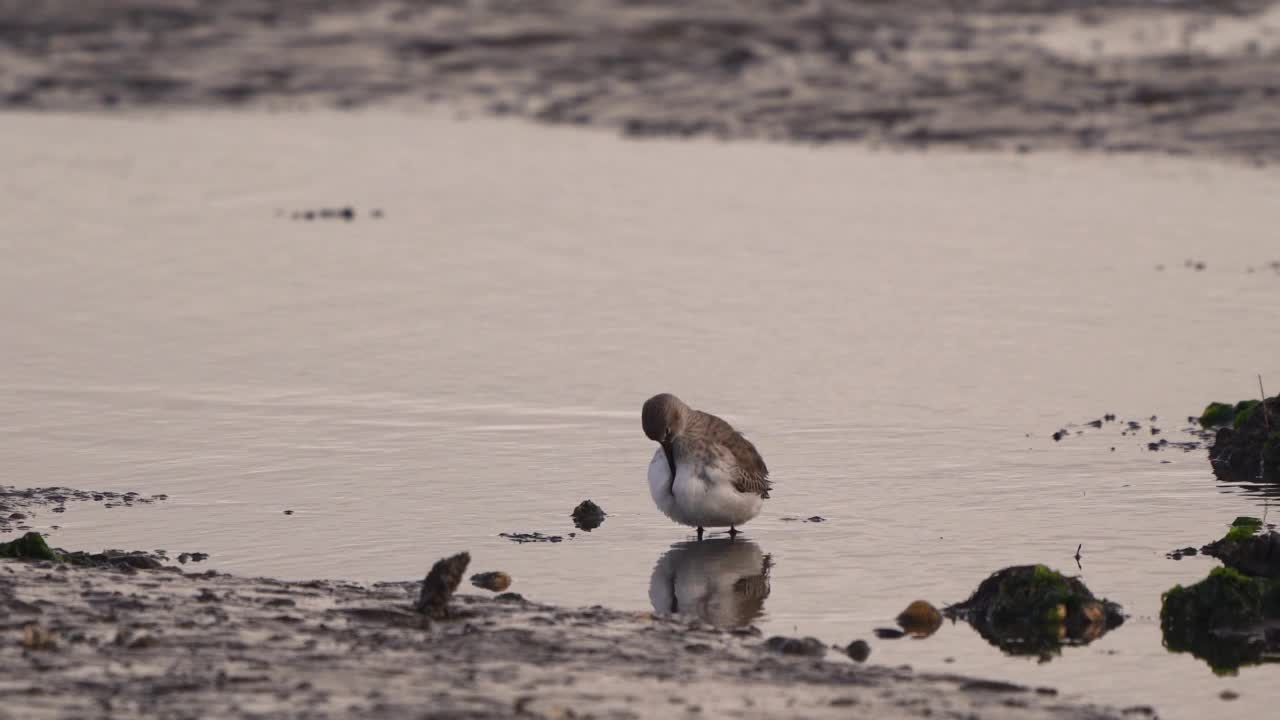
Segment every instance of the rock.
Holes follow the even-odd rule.
[[[1068,434],[1066,430],[1059,430],[1054,432],[1052,436],[1053,440],[1056,442],[1067,436]]]
[[[907,608],[897,616],[897,623],[911,636],[921,638],[930,636],[940,628],[943,618],[941,613],[927,601],[918,600],[909,604]]]
[[[1172,652],[1187,652],[1204,661],[1217,673],[1233,672],[1243,665],[1259,664],[1280,653],[1280,635],[1267,629],[1280,621],[1280,580],[1272,578],[1253,578],[1227,567],[1216,568],[1203,580],[1191,586],[1176,586],[1163,594],[1160,617],[1164,646]]]
[[[846,647],[846,653],[854,661],[860,663],[866,662],[869,658],[871,651],[870,645],[865,640],[855,640]]]
[[[27,650],[38,651],[52,650],[57,648],[56,639],[52,632],[38,624],[31,623],[23,626],[22,647]]]
[[[494,600],[505,602],[527,602],[522,594],[515,592],[505,592],[496,596]]]
[[[1209,450],[1210,461],[1216,475],[1222,480],[1255,482],[1260,479],[1267,482],[1280,482],[1280,395],[1263,401],[1245,400],[1230,406],[1223,403],[1210,403],[1198,421],[1205,428],[1217,428],[1213,443]]]
[[[607,515],[600,506],[589,499],[580,503],[571,513],[575,527],[588,532],[600,526]]]
[[[1086,644],[1123,623],[1124,618],[1119,604],[1096,598],[1078,578],[1065,576],[1043,565],[1007,567],[984,580],[968,600],[945,608],[946,617],[966,620],[987,640],[1009,654],[1038,656],[1046,660],[1060,651],[1062,645]]]
[[[30,560],[45,560],[58,561],[62,559],[55,551],[48,546],[42,535],[36,532],[29,532],[18,539],[4,543],[0,543],[0,557]]]
[[[507,590],[513,581],[507,573],[499,571],[494,571],[475,574],[470,578],[471,584],[477,587],[495,592],[501,592]]]
[[[449,601],[456,590],[470,561],[469,552],[463,552],[436,562],[424,580],[419,598],[416,605],[417,610],[432,619],[443,619],[449,616]]]
[[[1236,518],[1228,532],[1222,539],[1205,545],[1200,552],[1220,560],[1227,566],[1250,576],[1273,578],[1280,578],[1280,533],[1270,531],[1263,533],[1261,520],[1246,516]]]
[[[907,634],[903,631],[895,628],[877,628],[872,631],[878,639],[897,639],[905,636]]]
[[[824,657],[827,650],[825,644],[813,637],[797,638],[790,638],[782,636],[775,636],[768,639],[764,645],[769,650],[786,655],[794,655],[812,657]]]

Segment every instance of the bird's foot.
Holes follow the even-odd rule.
[[[704,531],[703,527],[700,526],[696,528],[697,535],[697,539],[700,541],[703,539]]]
[[[740,534],[740,531],[736,530],[735,526],[731,526],[728,533],[731,538],[736,536]]]

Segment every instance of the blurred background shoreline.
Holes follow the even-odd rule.
[[[1040,0],[845,2],[762,0],[687,3],[670,0],[392,0],[385,2],[283,0],[51,0],[37,4],[0,0],[0,109],[68,111],[214,107],[286,109],[349,108],[432,104],[554,123],[611,128],[632,136],[702,136],[807,142],[855,141],[878,145],[1016,150],[1079,148],[1104,151],[1212,155],[1261,164],[1280,160],[1280,5],[1254,0],[1230,2],[1047,2]]]

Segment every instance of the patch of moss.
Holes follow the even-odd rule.
[[[947,616],[968,620],[983,637],[1009,654],[1038,656],[1044,661],[1059,653],[1062,645],[1087,644],[1124,621],[1119,605],[1095,598],[1078,578],[1067,577],[1043,564],[1005,568],[986,579],[967,601],[947,608]]]
[[[1211,402],[1205,409],[1199,419],[1201,426],[1207,428],[1232,423],[1235,417],[1235,407],[1229,404],[1216,402]]]
[[[1264,443],[1262,453],[1263,463],[1270,473],[1275,473],[1277,469],[1280,469],[1280,429],[1270,433]]]
[[[1161,625],[1165,647],[1174,652],[1189,652],[1207,662],[1215,673],[1233,673],[1242,665],[1264,662],[1268,656],[1263,623],[1280,613],[1280,581],[1263,578],[1251,578],[1231,568],[1221,567],[1215,569],[1203,580],[1191,586],[1176,586],[1162,595]]]
[[[1236,404],[1234,408],[1234,412],[1231,424],[1234,429],[1240,429],[1253,415],[1261,404],[1259,400],[1245,400]]]
[[[1258,518],[1246,516],[1240,516],[1234,520],[1231,527],[1223,539],[1225,541],[1233,541],[1246,540],[1256,534],[1262,528],[1262,521]]]
[[[16,540],[0,544],[0,557],[31,560],[42,560],[61,561],[60,555],[48,546],[42,535],[36,532],[29,532]]]

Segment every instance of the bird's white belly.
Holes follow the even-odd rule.
[[[675,482],[671,484],[671,475],[665,454],[660,447],[649,465],[648,480],[652,498],[659,509],[675,522],[696,527],[720,527],[741,525],[755,517],[762,507],[763,499],[754,493],[742,493],[733,488],[732,480],[714,465],[706,468],[705,477],[698,475],[697,469],[689,462],[677,462]]]

